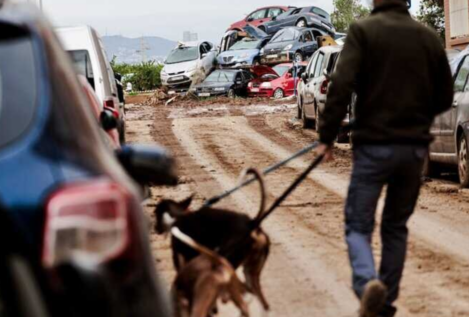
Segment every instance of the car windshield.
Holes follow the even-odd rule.
[[[235,73],[234,72],[224,71],[215,71],[206,78],[205,82],[227,82],[225,83],[233,82],[235,77]]]
[[[0,147],[7,145],[14,141],[25,133],[31,124],[35,116],[37,91],[37,80],[36,82],[37,70],[34,62],[33,45],[31,39],[18,28],[0,24],[0,29],[2,29],[0,36]]]
[[[278,65],[273,68],[273,69],[279,76],[283,76],[290,68],[290,66]]]
[[[168,64],[172,64],[190,61],[197,60],[199,56],[199,52],[198,47],[194,46],[188,47],[183,47],[185,46],[174,49],[167,58],[165,63]]]
[[[242,40],[233,45],[229,50],[231,51],[236,50],[258,49],[258,45],[262,42],[260,40],[246,39],[246,38]]]
[[[76,69],[78,73],[79,74],[84,76],[93,88],[94,90],[95,88],[94,75],[90,58],[89,52],[85,50],[77,50],[75,51],[70,51],[68,52],[71,57]]]
[[[290,28],[289,29],[285,29],[279,32],[272,38],[271,43],[283,42],[287,41],[291,41],[295,40],[299,38],[301,34],[298,30]]]

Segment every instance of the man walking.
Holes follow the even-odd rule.
[[[406,0],[373,0],[374,8],[370,17],[350,26],[347,38],[335,74],[333,74],[326,104],[319,130],[321,144],[317,151],[321,154],[331,155],[331,146],[337,136],[341,122],[345,116],[353,91],[357,92],[357,100],[353,130],[353,171],[345,210],[346,222],[346,238],[353,275],[353,289],[361,301],[360,317],[389,317],[395,315],[396,309],[393,305],[397,298],[405,261],[408,235],[407,223],[414,210],[419,194],[421,183],[421,173],[425,159],[428,155],[428,146],[432,139],[429,130],[435,116],[451,107],[453,96],[453,81],[446,55],[442,45],[434,32],[413,20],[409,14]],[[382,258],[378,273],[375,268],[371,245],[377,203],[384,185],[388,185],[381,226]]]

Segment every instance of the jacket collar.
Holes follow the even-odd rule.
[[[373,14],[384,12],[396,12],[409,14],[409,13],[406,2],[402,0],[387,0],[385,1],[384,1],[373,10],[372,13]]]

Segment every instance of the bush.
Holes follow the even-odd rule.
[[[160,75],[163,65],[158,64],[154,61],[143,62],[140,64],[134,65],[123,63],[118,64],[115,58],[111,61],[111,65],[115,73],[120,73],[123,77],[123,84],[126,85],[129,81],[132,85],[134,90],[140,91],[147,90],[152,90],[161,87],[161,79]]]

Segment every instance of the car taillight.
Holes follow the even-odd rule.
[[[110,111],[115,118],[118,119],[119,119],[119,112],[116,110],[112,108],[108,107],[104,107],[104,110]]]
[[[327,79],[323,81],[321,85],[320,90],[321,94],[327,94],[328,90],[329,80],[327,80]]]
[[[112,108],[113,109],[117,109],[115,103],[113,99],[108,99],[104,101],[104,107]]]
[[[47,267],[53,267],[68,260],[74,255],[78,254],[87,258],[96,263],[102,263],[117,257],[126,249],[129,239],[129,209],[131,205],[131,196],[118,184],[108,181],[94,181],[65,187],[54,194],[47,203],[44,235],[43,254],[43,264]]]
[[[249,82],[248,85],[249,88],[252,88],[253,85],[252,82]]]

